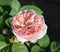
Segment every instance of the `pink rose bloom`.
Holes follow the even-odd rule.
[[[25,11],[21,11],[14,17],[13,17],[11,22],[12,26],[12,31],[17,38],[21,43],[23,43],[27,41],[35,42],[36,40],[40,39],[46,34],[47,30],[47,25],[45,24],[44,17],[42,15],[38,15],[34,10],[23,10]]]

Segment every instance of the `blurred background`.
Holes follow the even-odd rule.
[[[42,8],[40,9],[44,12],[43,15],[45,19],[45,21],[48,26],[48,31],[47,32],[50,37],[51,41],[55,40],[58,41],[60,40],[60,0],[20,0],[20,2],[22,6],[26,5],[30,5],[30,4],[38,6],[40,8]]]

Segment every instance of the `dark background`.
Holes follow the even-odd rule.
[[[48,29],[47,33],[49,36],[52,42],[53,41],[60,41],[60,0],[20,0],[20,4],[21,2],[22,6],[27,5],[35,5],[40,8],[42,8],[40,9],[44,12],[43,15],[45,19],[46,24],[48,25]]]

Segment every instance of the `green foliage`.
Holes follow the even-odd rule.
[[[5,20],[6,25],[9,27],[11,27],[11,23],[10,25],[11,21],[11,18],[9,18]]]
[[[0,5],[4,6],[7,5],[11,5],[12,0],[0,0]]]
[[[20,10],[20,11],[27,10],[31,9],[34,10],[39,14],[43,14],[43,11],[41,9],[34,5],[25,5],[27,6],[23,6]]]
[[[12,52],[28,52],[28,51],[27,47],[23,44],[19,43],[14,43],[12,46]]]
[[[48,36],[49,35],[45,35],[44,37],[38,40],[38,44],[42,47],[46,47],[50,44],[50,40]]]
[[[3,10],[3,9],[0,5],[0,11],[2,14]]]
[[[19,4],[18,0],[12,0],[11,9],[10,15],[13,16],[15,16],[19,11],[21,7],[20,2]]]
[[[4,36],[2,35],[4,34],[0,34],[0,41],[4,41],[5,42],[6,41]]]
[[[3,16],[0,16],[0,31],[3,27],[3,20],[4,22]]]
[[[60,42],[53,41],[50,46],[50,48],[51,52],[59,52],[60,50]]]
[[[6,47],[7,45],[5,42],[1,41],[0,42],[0,50]]]
[[[0,35],[0,50],[1,50],[7,46],[6,40],[4,36],[1,34]]]
[[[5,21],[4,17],[6,13],[5,11],[0,17],[0,32],[3,28],[4,24],[4,19]]]
[[[60,52],[60,48],[55,51],[56,52]]]
[[[31,52],[45,52],[45,50],[37,45],[34,45],[31,50]]]

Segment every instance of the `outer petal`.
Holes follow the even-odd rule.
[[[19,35],[13,30],[14,35],[16,36],[19,41],[23,44],[24,42],[28,41],[28,40]]]
[[[45,23],[43,27],[41,30],[38,34],[38,35],[30,39],[29,41],[34,42],[36,42],[37,39],[40,39],[45,36],[43,35],[46,35],[47,29],[47,25]]]

